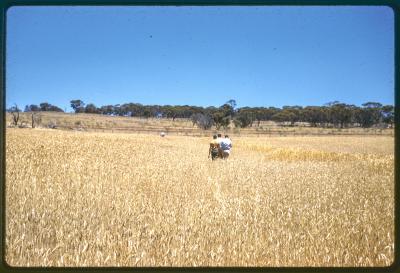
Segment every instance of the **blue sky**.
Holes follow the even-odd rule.
[[[248,106],[321,105],[335,100],[357,105],[369,101],[376,101],[386,104],[394,104],[394,16],[392,10],[387,7],[302,7],[13,7],[7,11],[6,62],[6,103],[8,107],[16,102],[22,108],[27,104],[38,104],[45,101],[70,111],[69,100],[81,99],[85,102],[100,105],[134,102],[145,104],[218,106],[230,99],[235,99],[239,107]]]

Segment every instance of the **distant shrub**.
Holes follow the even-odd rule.
[[[56,122],[52,120],[53,121],[50,121],[47,126],[47,127],[51,129],[56,129],[57,127],[57,126]]]
[[[23,122],[17,126],[19,127],[17,128],[28,128],[28,125],[24,122]]]

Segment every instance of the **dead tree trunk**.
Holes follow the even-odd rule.
[[[19,113],[18,111],[16,112],[11,112],[11,113],[13,117],[13,123],[16,127],[18,125],[19,117]]]
[[[31,116],[31,122],[32,128],[35,128],[35,121],[34,114],[32,111]]]

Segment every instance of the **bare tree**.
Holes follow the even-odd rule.
[[[32,128],[35,128],[35,124],[38,125],[40,125],[41,121],[41,117],[39,113],[35,112],[32,112],[31,115],[31,122]]]
[[[21,111],[18,107],[16,103],[14,106],[9,109],[11,110],[9,110],[12,116],[14,126],[17,126],[18,125],[19,117],[19,112]]]
[[[210,129],[214,123],[214,122],[211,116],[207,114],[198,113],[193,115],[192,116],[191,118],[194,126],[196,123],[196,125],[204,130]]]

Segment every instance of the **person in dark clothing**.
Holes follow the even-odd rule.
[[[219,157],[220,151],[220,144],[218,140],[217,139],[217,135],[215,135],[214,134],[213,139],[210,143],[209,149],[209,153],[208,157],[209,159],[211,155],[211,159],[214,160]]]

